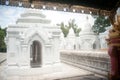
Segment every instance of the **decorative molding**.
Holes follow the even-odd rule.
[[[85,69],[90,71],[101,75],[105,76],[109,75],[107,73],[109,72],[110,68],[110,63],[109,58],[106,52],[99,52],[99,53],[96,51],[89,51],[91,52],[87,51],[88,52],[84,51],[62,51],[60,55],[62,55],[60,57],[62,62],[64,62],[72,65],[75,66]]]

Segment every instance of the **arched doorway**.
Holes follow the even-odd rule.
[[[42,47],[39,41],[33,41],[33,42],[30,49],[30,64],[32,68],[36,67],[40,67],[41,65],[41,61],[42,63],[41,59],[42,61],[41,56],[41,51],[42,53],[41,49],[42,51]]]

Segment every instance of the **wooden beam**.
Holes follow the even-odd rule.
[[[64,11],[64,9],[65,7],[67,12],[83,13],[87,14],[100,15],[104,15],[109,16],[110,15],[110,11],[105,10],[101,10],[89,7],[82,6],[76,5],[65,4],[57,3],[53,2],[55,3],[43,1],[32,1],[32,3],[29,2],[29,0],[10,0],[10,4],[8,5],[14,6],[18,6],[18,2],[21,1],[22,2],[22,6],[27,8],[31,7],[31,4],[35,5],[34,6],[34,8],[38,9],[42,9],[43,4],[45,7],[46,5],[46,9],[50,10],[54,10],[53,6],[54,7],[56,7],[56,10],[60,11]]]

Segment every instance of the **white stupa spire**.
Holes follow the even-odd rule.
[[[85,28],[91,28],[91,24],[89,22],[89,17],[87,15],[86,20]]]
[[[75,37],[75,34],[72,27],[71,27],[67,36],[69,37],[73,36],[71,37]]]
[[[86,17],[86,22],[81,32],[79,33],[82,34],[93,34],[94,32],[92,30],[92,26],[89,22],[89,16]]]

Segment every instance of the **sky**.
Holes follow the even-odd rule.
[[[87,16],[89,17],[89,21],[91,24],[92,25],[94,24],[94,20],[96,20],[89,14],[90,15],[86,14],[85,14],[70,12],[57,11],[47,10],[41,10],[42,13],[45,14],[47,19],[51,20],[51,24],[55,25],[57,24],[61,24],[59,23],[64,22],[66,25],[70,19],[75,19],[75,22],[78,26],[79,27],[81,28],[84,27],[84,26],[86,22],[86,18]],[[0,26],[3,28],[7,27],[9,24],[15,24],[15,23],[18,17],[19,18],[20,18],[20,14],[24,13],[25,12],[27,8],[18,7],[14,7],[10,6],[0,5]]]

